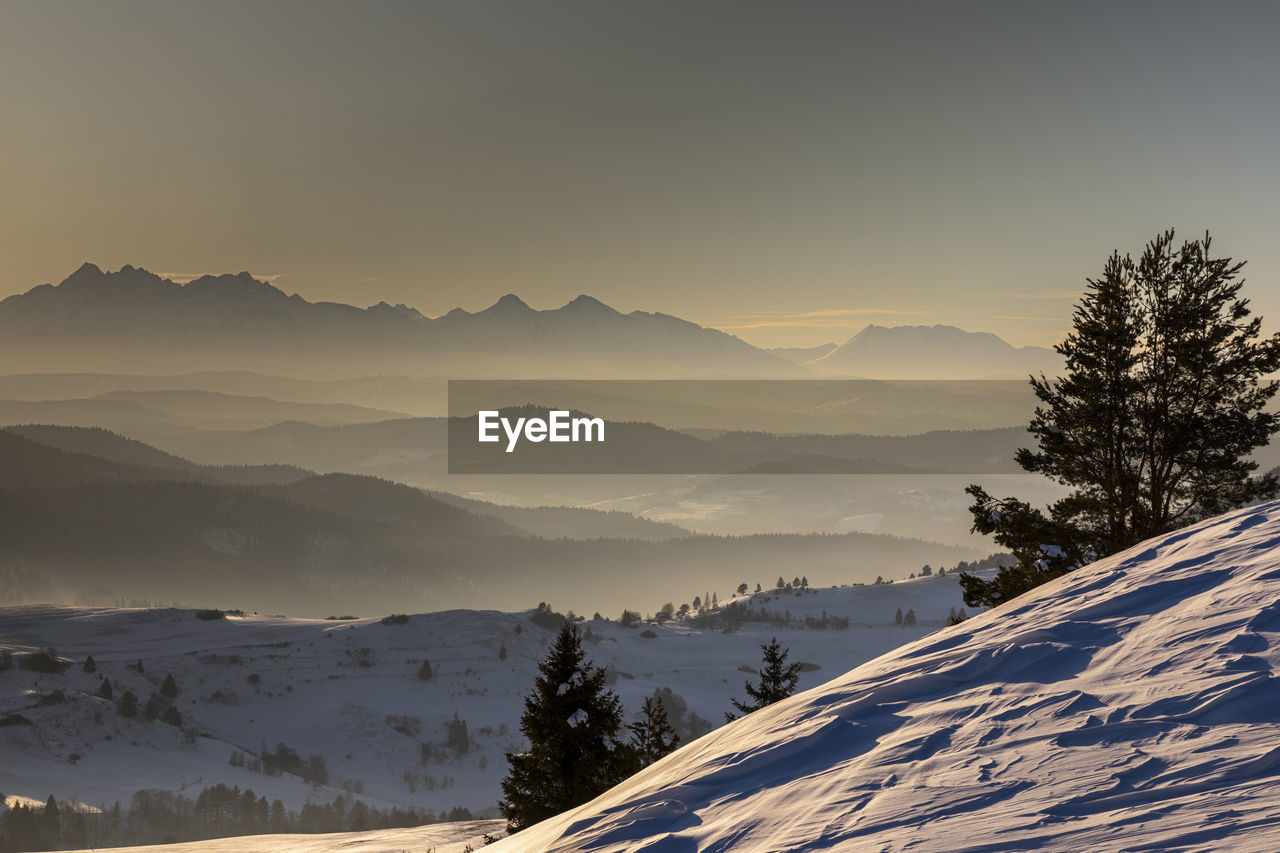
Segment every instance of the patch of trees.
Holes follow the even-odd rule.
[[[711,722],[701,717],[689,708],[686,700],[669,687],[664,686],[656,689],[651,698],[661,703],[666,712],[669,723],[679,736],[682,743],[690,742],[710,732],[713,726]]]
[[[358,799],[341,795],[326,804],[309,803],[299,812],[286,809],[281,800],[269,801],[253,791],[219,784],[203,789],[194,800],[173,792],[146,790],[135,793],[127,809],[118,803],[97,813],[68,808],[51,796],[43,807],[14,806],[0,817],[0,851],[32,851],[158,844],[267,833],[322,833],[410,827],[438,821],[475,819],[471,812],[461,806],[437,815],[429,810],[372,808]]]
[[[553,631],[557,631],[566,623],[566,616],[554,610],[545,602],[540,602],[530,617],[530,621],[542,628]]]
[[[16,661],[19,667],[40,673],[49,674],[60,673],[70,666],[70,662],[59,657],[55,649],[48,648],[33,652],[15,655]]]
[[[732,601],[713,611],[685,617],[685,621],[703,630],[733,631],[748,623],[763,623],[778,628],[797,628],[802,627],[815,630],[843,630],[850,627],[849,618],[828,614],[825,610],[818,616],[795,617],[789,610],[769,610],[765,603],[755,607],[750,601]]]
[[[529,744],[527,752],[506,754],[509,770],[502,782],[503,801],[498,806],[512,833],[590,800],[673,748],[678,740],[662,702],[656,698],[646,701],[641,718],[629,726],[631,740],[621,741],[624,713],[617,695],[606,688],[606,672],[586,658],[581,631],[573,621],[566,621],[560,628],[535,681],[533,690],[526,698],[520,727]]]
[[[329,774],[324,758],[317,754],[308,755],[305,759],[293,748],[282,742],[270,751],[264,749],[261,757],[263,774],[270,775],[293,774],[312,784],[319,785],[328,784]]]
[[[330,777],[324,757],[317,754],[308,755],[305,759],[293,748],[282,742],[270,750],[264,742],[260,755],[256,757],[247,754],[240,750],[233,751],[228,762],[231,766],[244,768],[270,776],[287,773],[297,776],[314,785],[324,785],[329,783]]]

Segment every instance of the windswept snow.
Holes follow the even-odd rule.
[[[485,843],[485,836],[495,836],[505,831],[505,821],[493,820],[434,824],[414,828],[323,834],[285,834],[236,837],[184,843],[118,848],[121,853],[245,853],[250,850],[259,853],[403,853],[407,851],[428,851],[432,853],[467,853],[481,848]],[[72,853],[90,853],[90,851],[72,851]]]
[[[881,851],[1265,851],[1280,849],[1280,656],[1280,506],[1279,502],[1232,513],[1154,540],[1074,572],[999,609],[903,646],[834,680],[751,715],[693,742],[592,802],[487,848],[504,851],[806,851],[827,849]]]

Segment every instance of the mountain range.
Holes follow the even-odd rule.
[[[388,375],[516,378],[530,376],[589,378],[798,378],[817,375],[880,378],[1021,378],[1031,371],[1055,368],[1055,353],[1036,347],[1015,348],[990,333],[973,333],[948,326],[868,327],[843,345],[767,351],[734,336],[666,314],[634,311],[626,315],[585,294],[556,309],[536,310],[511,293],[478,313],[457,309],[433,318],[408,305],[380,303],[364,308],[334,302],[312,302],[245,273],[204,276],[182,284],[128,264],[112,273],[87,262],[58,285],[44,284],[0,301],[0,355],[15,372],[91,371],[152,372],[161,364],[168,371],[247,370],[316,378]]]
[[[60,284],[40,286],[0,301],[0,350],[11,365],[26,370],[153,370],[158,363],[181,369],[260,369],[270,363],[278,372],[307,377],[379,374],[456,376],[587,375],[616,378],[638,375],[762,376],[783,377],[804,375],[800,368],[732,336],[664,314],[640,312],[621,313],[584,294],[558,309],[537,311],[511,293],[483,311],[471,313],[458,308],[434,319],[406,306],[381,303],[365,308],[329,302],[311,302],[246,274],[199,277],[183,285],[131,265],[110,273],[86,263]]]

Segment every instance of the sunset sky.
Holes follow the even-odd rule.
[[[0,297],[65,277],[86,259],[113,270],[126,263],[177,276],[248,270],[313,300],[406,302],[429,314],[486,307],[508,291],[543,309],[588,292],[620,309],[661,311],[722,328],[766,347],[843,341],[866,323],[945,323],[994,332],[1017,344],[1050,344],[1066,327],[1073,298],[1113,248],[1133,251],[1166,226],[1190,238],[1210,228],[1221,253],[1249,260],[1247,293],[1271,330],[1280,327],[1280,7],[1273,3],[601,2],[32,2],[0,0]]]

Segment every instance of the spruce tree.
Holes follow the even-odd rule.
[[[622,708],[616,695],[605,687],[606,672],[587,660],[578,626],[568,621],[561,626],[545,661],[540,666],[533,691],[526,699],[520,728],[530,744],[528,752],[507,755],[509,773],[502,783],[504,800],[499,807],[512,833],[588,801],[626,777],[636,761],[629,746],[616,741],[622,722]]]
[[[763,664],[760,674],[760,683],[756,686],[747,681],[744,688],[750,698],[750,702],[742,702],[731,698],[731,702],[739,714],[747,714],[790,696],[795,692],[800,668],[800,663],[785,663],[790,649],[783,649],[775,636],[770,643],[761,645],[763,653]],[[726,721],[731,722],[737,718],[737,714],[726,713]]]
[[[679,744],[679,735],[671,725],[662,699],[650,696],[644,700],[640,720],[626,726],[632,733],[631,746],[634,752],[637,764],[637,770],[648,766],[673,751]]]
[[[60,846],[61,832],[61,809],[52,793],[48,798],[42,814],[42,820],[46,843],[51,849]]]
[[[130,691],[126,691],[122,696],[119,705],[119,712],[123,717],[130,718],[136,717],[138,712],[137,697]]]
[[[175,680],[171,674],[167,674],[160,690],[161,694],[170,699],[176,698],[179,692]]]
[[[1280,335],[1260,337],[1261,321],[1240,296],[1242,263],[1210,256],[1210,236],[1175,247],[1171,230],[1150,241],[1139,260],[1113,253],[1098,280],[1091,280],[1073,315],[1073,329],[1056,349],[1066,359],[1063,377],[1031,379],[1039,404],[1028,427],[1039,447],[1019,450],[1015,459],[1022,468],[1072,488],[1070,494],[1041,511],[1014,497],[995,499],[979,485],[969,486],[974,531],[991,535],[1018,560],[989,581],[961,572],[960,577],[967,606],[994,606],[1084,564],[1234,507],[1274,496],[1280,488],[1275,475],[1251,476],[1258,466],[1248,456],[1280,429],[1280,418],[1266,410],[1280,383],[1265,377],[1280,368]]]

